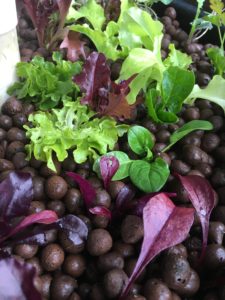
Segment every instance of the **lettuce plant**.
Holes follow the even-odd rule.
[[[65,33],[64,26],[65,20],[71,4],[72,0],[41,0],[43,1],[35,0],[23,0],[26,9],[31,19],[36,30],[39,43],[40,47],[45,47],[49,49],[49,50],[54,49],[57,44],[59,39],[63,39]]]
[[[47,162],[48,168],[55,170],[55,166],[52,160],[54,153],[59,161],[63,161],[68,155],[69,150],[73,151],[74,160],[78,163],[82,163],[88,159],[95,159],[100,155],[107,153],[108,150],[113,150],[119,136],[122,136],[127,130],[129,126],[123,125],[118,125],[114,119],[109,117],[97,118],[94,112],[88,109],[87,105],[82,105],[78,100],[73,102],[71,98],[67,98],[63,103],[63,107],[58,109],[54,109],[50,112],[37,112],[29,117],[29,121],[34,125],[30,128],[29,126],[25,126],[27,136],[30,140],[30,144],[26,145],[29,159],[33,153],[36,159]]]

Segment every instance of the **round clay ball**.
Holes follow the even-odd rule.
[[[22,244],[17,245],[14,249],[14,253],[20,256],[25,259],[29,259],[33,257],[37,252],[38,250],[38,246],[36,245]]]
[[[63,275],[56,275],[53,279],[51,283],[50,289],[51,299],[58,300],[67,300],[77,286],[77,281],[73,278],[71,276],[65,275],[61,274]]]
[[[58,269],[62,264],[64,260],[64,252],[62,248],[57,244],[53,243],[48,245],[42,250],[41,259],[42,264],[43,268],[47,271],[54,271]]]
[[[158,299],[167,300],[173,300],[171,291],[170,290],[166,285],[166,284],[159,279],[153,278],[151,279],[150,279],[145,283],[144,290],[144,294],[146,298],[146,300],[154,300]]]
[[[113,299],[120,296],[121,293],[128,280],[128,278],[126,274],[123,270],[119,269],[113,269],[104,275],[103,284],[105,292],[107,299]]]
[[[106,253],[111,249],[113,241],[112,242],[112,238],[109,232],[104,229],[96,229],[91,231],[88,237],[87,244],[87,249],[89,253],[93,256],[98,256],[102,255]]]
[[[59,200],[63,198],[67,192],[68,187],[66,182],[62,177],[55,175],[47,179],[45,186],[45,190],[48,197],[53,200]]]
[[[76,278],[81,276],[85,270],[86,266],[86,263],[84,257],[81,255],[68,255],[65,260],[63,266],[64,271],[69,275]]]
[[[144,231],[143,226],[143,222],[141,218],[133,215],[130,215],[126,217],[122,223],[121,228],[121,233],[122,239],[125,243],[132,244],[136,243],[142,239]]]

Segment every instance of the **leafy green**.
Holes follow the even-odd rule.
[[[140,48],[136,48],[131,50],[128,57],[123,63],[120,75],[120,80],[124,80],[130,77],[135,74],[137,75],[130,84],[130,92],[127,97],[128,104],[133,104],[136,100],[137,95],[142,89],[146,90],[150,83],[153,81],[161,82],[165,68],[160,57],[150,50]],[[155,53],[160,53],[160,47],[158,47],[158,39],[162,40],[160,35],[157,40],[157,49],[155,49]]]
[[[197,9],[194,21],[193,20],[191,30],[189,36],[190,41],[193,37],[195,32],[196,32],[197,26],[199,22],[199,18],[202,8],[204,4],[205,0],[197,0]]]
[[[94,118],[94,112],[90,111],[85,105],[81,105],[79,101],[72,101],[68,97],[64,102],[63,108],[59,109],[54,109],[50,112],[39,112],[29,116],[29,121],[32,122],[32,127],[25,126],[27,136],[30,140],[30,144],[25,147],[28,153],[28,158],[30,158],[33,152],[35,159],[47,162],[48,167],[53,170],[55,169],[52,158],[54,153],[59,161],[63,161],[68,155],[68,150],[73,150],[74,160],[78,163],[84,163],[88,158],[95,159],[100,155],[106,154],[108,150],[113,150],[119,135],[124,133],[128,128],[128,126],[122,125],[116,125],[116,121],[114,119],[107,117],[99,119],[100,118]]]
[[[215,75],[211,81],[209,82],[208,86],[203,89],[202,89],[197,85],[195,85],[193,90],[190,95],[189,95],[185,101],[185,103],[189,104],[193,104],[196,99],[199,98],[203,99],[208,100],[217,104],[223,108],[223,109],[225,113],[225,80],[222,76],[218,75]]]
[[[163,64],[164,62],[165,67],[167,67],[167,68],[171,66],[179,67],[183,69],[188,69],[188,68],[192,62],[192,58],[185,53],[184,53],[180,51],[175,48],[174,44],[170,44],[169,47],[170,52],[168,56],[164,61]]]
[[[59,52],[53,53],[53,62],[45,61],[43,57],[35,56],[30,63],[24,62],[17,63],[17,75],[21,80],[12,85],[8,90],[9,95],[15,94],[20,99],[27,98],[36,104],[40,109],[45,110],[55,107],[67,96],[76,97],[78,90],[79,90],[76,84],[74,84],[71,77],[81,72],[81,65],[79,62],[73,63],[69,61],[62,60],[62,56]]]
[[[116,60],[120,58],[124,58],[128,55],[130,50],[143,46],[148,49],[153,50],[156,37],[161,36],[162,39],[162,24],[158,21],[153,20],[151,16],[147,12],[142,10],[135,6],[135,3],[131,1],[125,0],[121,2],[121,11],[120,16],[117,22],[111,21],[104,27],[104,23],[105,19],[102,8],[101,9],[95,0],[90,0],[77,11],[75,10],[70,12],[69,17],[71,19],[77,20],[84,17],[89,23],[72,25],[70,29],[83,34],[89,37],[95,45],[98,51],[104,54],[109,59]],[[98,16],[99,13],[99,20]]]
[[[131,7],[130,9],[124,12],[122,21],[120,26],[119,33],[119,39],[121,47],[127,50],[127,52],[132,49],[137,48],[141,48],[143,45],[147,49],[151,50],[155,49],[154,48],[155,37],[161,36],[163,27],[162,23],[158,21],[153,20],[149,13],[140,9],[136,7]]]
[[[121,151],[111,151],[104,155],[107,156],[114,156],[118,159],[119,163],[119,168],[116,173],[113,177],[113,180],[121,180],[129,176],[129,169],[132,162],[126,153],[125,153]],[[97,173],[99,177],[101,177],[100,170],[100,165],[99,167],[100,162],[100,158],[98,158],[95,162],[93,166],[93,171]]]
[[[167,151],[176,143],[188,134],[196,130],[211,130],[213,129],[213,125],[209,122],[204,120],[193,120],[189,122],[184,124],[184,125],[175,131],[170,137],[170,144],[165,148],[164,148],[162,152],[166,152]]]
[[[132,126],[128,131],[128,141],[129,145],[133,152],[139,155],[143,155],[153,148],[154,144],[153,136],[152,135],[150,131],[144,127],[136,125],[134,126]]]
[[[220,47],[223,51],[224,50],[225,34],[224,32],[223,34],[221,29],[223,25],[224,27],[225,25],[225,13],[224,8],[225,10],[225,6],[222,0],[210,0],[210,8],[212,9],[212,13],[208,14],[204,17],[204,20],[211,22],[212,24],[216,26],[218,31],[220,42]]]
[[[222,49],[218,48],[210,48],[206,50],[208,56],[211,60],[215,68],[216,74],[223,76],[225,75],[225,60],[224,51]]]
[[[67,19],[69,19],[71,21],[76,21],[80,19],[80,18],[84,18],[88,20],[93,27],[93,28],[100,31],[106,19],[104,15],[104,10],[101,5],[97,4],[95,0],[88,0],[86,4],[82,6],[81,7],[79,10],[75,10],[72,6],[70,8],[68,16],[67,14]]]
[[[184,100],[186,99],[193,89],[195,81],[194,73],[190,71],[185,70],[178,67],[170,67],[164,71],[163,76],[162,82],[160,88],[160,92],[154,89],[152,90],[150,89],[146,95],[146,104],[149,116],[156,122],[161,122],[172,123],[177,121],[178,119],[177,115],[180,111],[182,107]]]
[[[169,167],[166,162],[162,159],[161,158],[157,158],[154,162],[150,163],[142,160],[138,160],[134,161],[133,162],[130,167],[129,172],[130,178],[134,185],[138,187],[141,190],[146,193],[149,193],[158,191],[163,187],[167,180],[170,174]]]

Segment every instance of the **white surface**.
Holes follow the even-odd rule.
[[[12,30],[12,29],[16,27],[17,23],[17,17],[15,0],[0,0],[0,35],[1,35]]]
[[[17,35],[16,29],[14,27],[14,29],[4,34],[0,35],[0,106],[2,105],[5,100],[9,97],[6,92],[7,88],[16,80],[16,73],[15,68],[16,64],[20,61],[20,57],[19,53]],[[0,2],[3,1],[5,2],[7,0],[0,0]]]

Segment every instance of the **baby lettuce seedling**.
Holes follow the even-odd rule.
[[[115,173],[111,174],[110,178],[113,180],[120,180],[129,177],[134,185],[142,191],[146,193],[158,192],[165,184],[170,173],[169,167],[165,161],[159,157],[158,158],[154,157],[151,151],[154,145],[154,140],[151,133],[145,127],[134,125],[128,131],[128,142],[132,151],[140,157],[139,159],[135,160],[130,159],[128,155],[121,151],[111,151],[102,157],[114,157],[118,160],[119,168],[115,163],[113,170]],[[211,123],[207,121],[198,120],[194,120],[185,124],[171,135],[170,140],[170,144],[161,151],[164,152],[168,150],[176,143],[188,134],[196,130],[212,130],[213,127]],[[102,158],[98,158],[93,165],[93,169],[102,179],[103,177],[100,166]],[[116,165],[119,169],[115,171]]]

